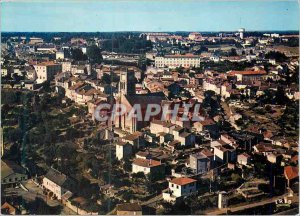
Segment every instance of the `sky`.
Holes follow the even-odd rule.
[[[26,32],[98,32],[121,31],[230,31],[234,31],[242,27],[250,31],[294,30],[299,30],[299,10],[298,1],[294,0],[284,1],[222,1],[168,0],[154,0],[150,1],[140,0],[88,1],[74,1],[67,0],[63,1],[32,1],[28,2],[22,1],[16,2],[7,1],[1,3],[1,31]]]

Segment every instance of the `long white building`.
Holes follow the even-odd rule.
[[[190,67],[200,67],[200,56],[198,55],[187,54],[185,55],[171,55],[159,56],[155,57],[155,66],[159,68],[166,67],[172,68],[181,67],[189,68]]]

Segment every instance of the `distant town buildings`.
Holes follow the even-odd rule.
[[[145,33],[146,37],[146,39],[152,41],[152,42],[161,41],[166,41],[170,35],[171,34],[165,33]]]
[[[298,174],[297,104],[300,97],[298,81],[299,53],[297,45],[299,37],[296,33],[282,33],[246,32],[244,28],[232,32],[122,33],[114,33],[118,37],[114,37],[109,33],[87,36],[82,33],[66,37],[61,33],[38,38],[23,36],[4,36],[5,41],[1,48],[4,56],[1,62],[3,100],[2,157],[13,161],[1,160],[1,184],[6,198],[2,206],[4,213],[20,213],[21,206],[9,200],[15,196],[10,191],[15,191],[26,198],[35,195],[30,188],[26,191],[25,185],[36,184],[37,196],[56,203],[81,215],[96,214],[139,215],[153,213],[174,213],[174,204],[183,200],[187,206],[192,206],[190,214],[205,213],[214,214],[218,211],[222,214],[238,201],[241,208],[248,208],[248,203],[244,201],[251,199],[255,205],[270,199],[275,194],[287,200],[298,200]],[[147,118],[149,104],[162,109]],[[99,61],[95,61],[90,54],[90,46],[96,47]],[[115,116],[113,108],[121,105],[127,109]],[[21,153],[31,158],[18,165]],[[141,119],[131,113],[136,107],[140,108]],[[110,210],[106,208],[107,201],[113,197]],[[185,202],[194,198],[194,202]],[[109,109],[101,106],[110,105]],[[60,156],[66,151],[65,157]]]
[[[187,68],[192,67],[199,67],[200,65],[201,60],[200,56],[188,54],[184,55],[173,55],[157,56],[155,59],[155,66],[160,68],[165,67],[175,68],[178,67],[183,67]]]

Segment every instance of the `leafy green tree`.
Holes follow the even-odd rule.
[[[71,54],[72,58],[76,61],[83,61],[87,60],[87,56],[84,54],[83,53],[81,49],[75,48],[71,50]]]
[[[132,176],[134,178],[142,179],[146,177],[144,173],[143,172],[139,172],[137,173],[133,173]]]
[[[111,76],[108,74],[104,73],[103,76],[102,76],[100,81],[102,82],[100,83],[107,84],[111,84]]]
[[[100,64],[102,62],[103,58],[101,54],[101,49],[95,45],[93,45],[87,48],[87,55],[89,59],[92,62],[90,63],[96,64],[94,63]]]

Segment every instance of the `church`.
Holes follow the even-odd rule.
[[[121,71],[120,78],[119,89],[119,93],[116,99],[116,104],[122,104],[126,106],[126,113],[114,119],[115,128],[119,128],[127,132],[132,133],[140,130],[145,127],[150,125],[151,117],[149,121],[144,121],[144,118],[148,104],[154,104],[161,105],[162,101],[167,99],[165,95],[161,92],[157,93],[143,94],[135,94],[135,80],[134,71],[131,70]],[[143,121],[139,121],[134,117],[128,119],[128,114],[135,104],[140,104],[142,113]],[[159,113],[157,116],[153,116],[152,118],[160,117]]]

